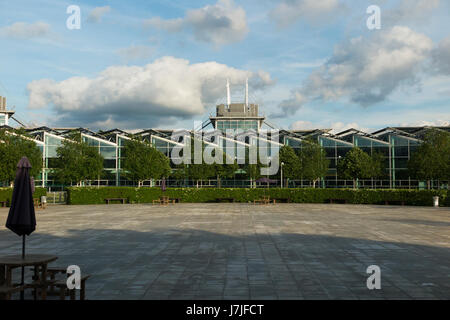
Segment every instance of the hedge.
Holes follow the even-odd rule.
[[[447,197],[448,190],[400,190],[340,189],[317,189],[307,188],[297,189],[265,188],[251,189],[237,188],[233,189],[229,188],[169,188],[163,193],[160,188],[152,188],[144,187],[140,188],[126,187],[72,187],[67,188],[68,194],[68,204],[76,205],[91,204],[104,204],[106,198],[126,198],[129,203],[149,203],[163,195],[172,198],[180,198],[181,202],[196,203],[215,202],[216,198],[234,198],[236,202],[247,202],[259,199],[264,195],[268,195],[272,198],[290,198],[291,202],[298,203],[325,203],[332,199],[341,199],[353,204],[384,204],[385,201],[402,201],[407,205],[432,206],[433,202],[432,200],[433,196],[439,196],[441,205],[449,206],[449,200]]]
[[[6,201],[8,204],[8,206],[11,202],[13,188],[0,188],[0,201]],[[39,198],[39,200],[41,196],[45,196],[47,193],[46,189],[45,188],[37,187],[35,189],[35,193],[33,194],[33,198]]]

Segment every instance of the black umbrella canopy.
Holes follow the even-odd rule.
[[[166,191],[166,180],[164,177],[161,183],[161,189],[163,192]]]
[[[31,165],[27,157],[22,157],[17,166],[16,176],[14,186],[11,204],[9,213],[6,224],[6,227],[15,233],[20,236],[29,235],[36,229],[36,222],[32,191],[32,186],[29,171]]]
[[[273,180],[266,177],[263,177],[258,179],[257,178],[256,182],[261,183],[276,183],[277,181],[278,180]]]

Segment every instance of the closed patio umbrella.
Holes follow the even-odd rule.
[[[266,177],[263,177],[258,179],[257,178],[256,182],[261,183],[267,183],[267,187],[270,183],[276,183],[277,181],[278,180],[273,180]]]
[[[22,259],[25,259],[25,236],[30,234],[35,230],[36,226],[35,210],[34,209],[32,185],[29,172],[31,165],[27,157],[22,157],[20,161],[18,162],[10,209],[6,224],[6,227],[18,235],[22,237]],[[21,284],[24,285],[24,269],[22,266],[22,275]],[[21,293],[21,299],[23,299],[23,290]]]
[[[261,183],[267,183],[267,189],[269,188],[269,184],[272,183],[276,183],[277,181],[278,180],[274,180],[267,178],[269,177],[263,177],[258,179],[257,178],[256,182]],[[265,188],[264,190],[264,195],[265,193]]]
[[[165,177],[164,177],[161,182],[161,189],[164,193],[166,190],[166,181]]]

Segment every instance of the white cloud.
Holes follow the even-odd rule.
[[[410,122],[404,122],[400,125],[406,127],[412,126],[413,127],[419,126],[417,127],[428,126],[434,126],[443,127],[450,126],[450,120],[418,120],[420,121]]]
[[[363,106],[369,106],[383,101],[397,88],[418,85],[418,74],[422,71],[423,63],[428,59],[433,48],[433,42],[427,36],[417,33],[406,27],[397,26],[393,28],[380,33],[376,33],[372,38],[365,39],[361,37],[351,39],[346,42],[335,47],[334,54],[323,66],[312,72],[301,87],[293,92],[291,98],[281,103],[279,107],[286,114],[294,114],[301,106],[309,100],[334,101],[344,98],[348,98],[353,102]]]
[[[409,26],[417,25],[417,23],[421,23],[429,21],[433,17],[432,12],[440,6],[440,0],[402,0],[397,7],[390,10],[386,10],[385,14],[382,13],[382,25],[389,27],[400,24],[405,25],[411,25]]]
[[[95,23],[101,22],[101,20],[104,14],[108,13],[111,9],[110,6],[104,6],[102,7],[96,7],[90,11],[90,12],[87,19],[88,22]]]
[[[433,50],[432,57],[433,66],[437,72],[446,75],[450,75],[450,36],[440,42],[438,46]]]
[[[51,32],[50,31],[50,24],[40,21],[34,23],[30,24],[25,22],[17,22],[11,25],[0,28],[0,36],[4,36],[12,38],[22,39],[43,38],[50,36]]]
[[[365,132],[370,132],[370,129],[365,127],[361,127],[358,123],[354,122],[349,123],[339,122],[335,122],[326,124],[318,123],[313,123],[309,121],[297,121],[291,124],[291,130],[302,130],[325,129],[331,129],[331,133],[336,134],[349,129],[354,129]]]
[[[45,108],[51,105],[58,118],[57,121],[65,125],[88,126],[95,127],[99,124],[115,125],[128,128],[149,127],[174,124],[174,119],[188,119],[205,113],[206,109],[212,105],[225,94],[225,84],[228,77],[233,84],[244,83],[246,78],[250,77],[250,85],[253,90],[264,89],[273,82],[265,72],[253,72],[232,68],[216,62],[210,62],[191,64],[186,60],[169,57],[164,57],[144,66],[111,66],[93,78],[79,77],[73,77],[60,82],[48,79],[37,80],[28,84],[27,89],[29,93],[29,108],[34,109]]]
[[[285,27],[294,23],[299,20],[305,20],[311,24],[317,24],[326,20],[328,21],[334,17],[338,11],[342,10],[343,6],[338,0],[283,0],[269,14],[272,19],[276,22],[279,27]]]
[[[309,130],[318,129],[319,127],[311,122],[309,121],[297,121],[293,123],[290,126],[292,130]]]
[[[131,60],[143,60],[148,59],[154,54],[155,50],[153,47],[151,47],[143,45],[133,45],[131,46],[126,48],[122,48],[117,51],[118,55],[119,55],[124,59],[128,61]]]
[[[344,131],[350,129],[354,129],[365,132],[369,133],[370,132],[369,128],[362,127],[355,122],[348,123],[338,122],[334,122],[328,127],[332,129],[331,132],[331,133],[336,134]]]
[[[216,46],[238,42],[243,40],[246,36],[249,30],[247,24],[246,13],[244,9],[236,5],[233,0],[219,0],[215,5],[208,5],[199,9],[188,10],[184,18],[170,19],[166,20],[159,17],[152,18],[145,21],[145,25],[151,26],[171,32],[175,33],[187,29],[192,29],[195,39],[202,42],[210,43]]]

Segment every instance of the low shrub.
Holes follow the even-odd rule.
[[[13,188],[0,188],[0,201],[6,201],[8,204],[8,206],[11,202],[13,190]],[[39,200],[41,196],[45,196],[47,192],[45,188],[36,187],[35,189],[35,193],[33,194],[33,198],[39,198]]]
[[[89,204],[104,204],[106,198],[126,198],[129,203],[150,203],[163,195],[172,198],[179,198],[181,202],[194,203],[198,203],[215,202],[217,198],[233,198],[237,202],[253,202],[253,200],[258,199],[265,195],[275,198],[288,198],[291,202],[298,203],[326,203],[331,199],[340,200],[344,200],[348,203],[355,204],[383,204],[387,201],[392,203],[395,202],[403,202],[407,205],[428,206],[433,205],[432,196],[439,196],[441,205],[449,206],[449,201],[447,197],[447,190],[389,190],[381,189],[377,190],[363,189],[319,189],[305,188],[299,189],[263,188],[253,189],[235,188],[237,189],[225,188],[169,188],[164,192],[159,188],[150,188],[144,187],[140,188],[126,187],[71,187],[67,188],[68,194],[68,204],[76,205]]]

